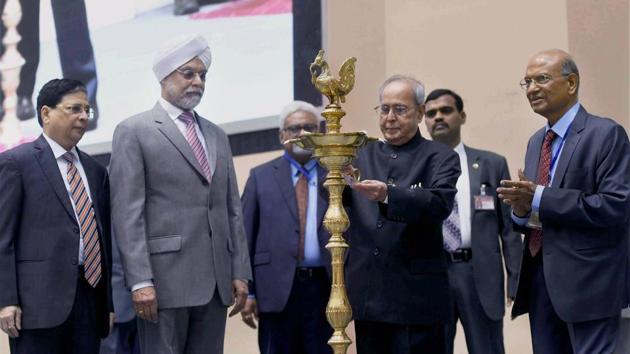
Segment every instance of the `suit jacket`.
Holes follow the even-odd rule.
[[[44,137],[40,137],[34,141],[0,154],[0,285],[0,306],[19,305],[22,309],[22,329],[52,328],[59,325],[67,319],[73,306],[79,273],[78,262],[80,227],[74,213],[70,198],[51,148]],[[88,155],[77,149],[86,174],[98,229],[102,264],[102,278],[97,288],[97,332],[103,336],[107,336],[109,325],[109,312],[113,312],[111,293],[111,262],[109,184],[106,170]]]
[[[450,214],[456,192],[456,182],[460,172],[459,156],[446,145],[424,139],[418,133],[410,142],[400,147],[381,142],[373,142],[359,152],[355,164],[360,170],[362,179],[378,180],[388,183],[388,204],[373,202],[355,192],[349,193],[348,210],[350,225],[347,235],[350,248],[347,263],[347,277],[348,291],[355,319],[361,320],[413,325],[445,323],[452,317],[452,309],[445,254],[443,250],[442,223]]]
[[[522,249],[522,241],[520,233],[512,232],[511,209],[500,201],[496,194],[496,189],[500,184],[500,180],[509,180],[510,176],[506,159],[504,157],[488,151],[474,149],[465,145],[468,164],[471,204],[471,242],[474,285],[485,313],[492,320],[501,320],[505,312],[505,304],[503,264],[508,276],[507,286],[508,296],[515,297]],[[480,195],[480,188],[482,184],[486,185],[486,194],[492,196],[494,200],[495,210],[475,210],[474,195]]]
[[[212,172],[211,181],[207,180],[186,139],[159,103],[153,109],[129,118],[119,124],[114,132],[111,165],[113,223],[128,286],[152,279],[156,289],[159,309],[199,306],[206,304],[212,299],[216,287],[224,306],[232,303],[232,279],[252,280],[238,189],[227,135],[219,127],[198,116],[198,122],[206,143],[210,168]]]
[[[242,197],[243,212],[251,259],[253,260],[254,283],[250,293],[256,296],[259,312],[279,312],[283,310],[288,300],[292,288],[297,261],[299,234],[299,223],[297,205],[290,164],[285,158],[280,157],[252,169]],[[322,259],[330,271],[330,256],[325,247],[330,235],[321,223],[328,204],[327,197],[323,184],[327,172],[318,166],[318,184],[317,215],[318,237]]]
[[[131,293],[125,285],[124,275],[124,271],[121,263],[119,250],[115,235],[112,235],[112,294],[113,302],[116,310],[115,323],[124,323],[135,319],[136,315],[133,306]]]
[[[622,127],[610,119],[593,116],[581,107],[568,131],[551,186],[543,190],[539,212],[543,228],[542,258],[546,285],[553,306],[559,317],[565,322],[581,322],[619,315],[620,309],[627,304],[628,221],[630,214],[630,146],[626,133]],[[544,128],[536,132],[529,140],[525,162],[525,174],[532,181],[536,180],[538,163],[545,132]],[[528,311],[527,291],[531,257],[524,254],[521,269],[521,279],[512,313],[513,317]],[[529,229],[518,228],[527,234],[524,245],[528,245]]]

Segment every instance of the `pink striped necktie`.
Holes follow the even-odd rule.
[[[87,281],[92,287],[96,287],[101,277],[101,251],[99,241],[99,236],[93,206],[78,170],[74,164],[74,156],[70,151],[61,156],[68,163],[67,174],[67,180],[70,187],[71,196],[75,206],[79,224],[81,229],[81,236],[83,241],[84,269],[84,276]]]
[[[185,135],[188,142],[193,151],[195,157],[200,165],[203,172],[208,180],[209,182],[211,178],[210,168],[208,161],[204,150],[201,142],[198,137],[196,132],[194,118],[193,113],[186,111],[184,111],[178,118],[186,124],[186,133]]]

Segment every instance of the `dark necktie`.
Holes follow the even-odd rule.
[[[550,128],[547,132],[544,139],[538,166],[537,184],[546,187],[549,185],[550,180],[552,153],[552,143],[556,135]],[[542,241],[543,233],[541,229],[532,229],[530,233],[529,242],[529,250],[533,258],[539,252],[542,246]]]
[[[210,181],[211,175],[209,164],[204,150],[201,142],[197,135],[194,122],[194,115],[190,112],[184,111],[178,118],[186,124],[186,138],[193,151],[194,155],[207,179]]]
[[[73,162],[75,156],[68,152],[63,155],[64,160],[68,163],[67,174],[67,180],[69,185],[72,198],[75,206],[79,224],[81,229],[81,236],[83,240],[84,268],[84,276],[87,281],[92,287],[96,287],[101,277],[101,255],[98,232],[92,203],[88,196],[79,172]]]
[[[308,194],[308,180],[304,174],[300,173],[298,180],[295,186],[295,190],[298,210],[299,224],[300,228],[299,231],[298,254],[298,260],[301,261],[304,259],[305,231],[306,221],[307,216]]]

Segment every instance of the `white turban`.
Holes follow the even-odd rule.
[[[199,58],[208,70],[211,63],[211,53],[206,39],[200,35],[187,35],[182,37],[178,37],[168,41],[160,48],[156,54],[153,65],[153,71],[156,77],[160,82],[171,73],[184,64],[195,58]]]

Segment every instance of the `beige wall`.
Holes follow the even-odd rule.
[[[567,4],[569,39],[569,50],[573,55],[581,71],[581,78],[580,99],[587,108],[595,114],[614,118],[627,129],[630,127],[629,105],[630,83],[628,76],[629,60],[629,8],[627,0],[603,0],[595,2],[588,0],[569,0]],[[593,7],[596,2],[596,8]]]

